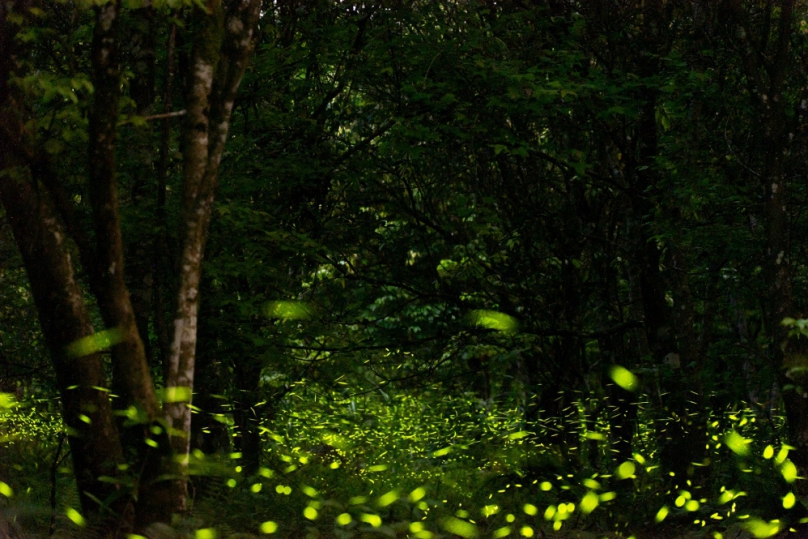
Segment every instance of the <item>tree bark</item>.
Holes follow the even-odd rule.
[[[183,180],[183,203],[179,285],[172,343],[166,373],[166,388],[193,388],[199,293],[203,256],[218,178],[218,172],[228,132],[235,97],[254,46],[253,36],[259,15],[261,0],[236,1],[224,7],[218,0],[212,0],[206,4],[207,12],[199,14],[198,29],[193,47],[190,84],[188,88]],[[191,411],[186,402],[174,402],[165,404],[166,419],[172,429],[171,444],[176,455],[186,460],[190,449]],[[177,483],[178,494],[175,498],[175,511],[185,511],[186,476],[181,470],[181,478]]]
[[[65,248],[66,234],[44,192],[27,181],[23,168],[17,168],[17,178],[10,174],[0,176],[0,198],[22,255],[43,332],[55,370],[62,403],[62,415],[67,429],[82,510],[89,523],[112,535],[129,528],[132,510],[129,492],[121,483],[100,482],[99,477],[121,479],[117,465],[125,462],[112,412],[104,369],[98,352],[78,357],[68,357],[67,346],[94,333],[81,288],[76,279],[71,256]],[[7,126],[9,111],[4,110],[0,121]],[[7,164],[0,157],[0,164],[8,171]],[[104,501],[105,507],[99,506],[96,500]],[[3,138],[10,134],[4,129]],[[112,509],[112,516],[105,512]]]

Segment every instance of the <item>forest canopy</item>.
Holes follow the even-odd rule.
[[[808,4],[791,0],[537,0],[533,1],[133,0],[67,1],[11,0],[0,3],[0,535],[124,537],[406,537],[766,537],[808,534],[808,266],[805,164],[808,160]]]

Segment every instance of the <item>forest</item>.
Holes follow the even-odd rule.
[[[808,1],[780,0],[5,0],[0,3],[0,538],[251,539],[723,538],[808,537],[808,242],[808,113]]]

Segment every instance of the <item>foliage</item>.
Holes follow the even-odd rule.
[[[808,457],[805,363],[805,199],[806,7],[794,3],[700,2],[697,8],[673,2],[547,1],[534,4],[419,1],[396,4],[285,1],[264,4],[253,57],[234,105],[198,290],[200,300],[195,386],[158,387],[162,402],[194,406],[189,469],[197,499],[174,526],[201,539],[241,533],[299,536],[527,537],[578,532],[619,536],[687,533],[770,536],[793,527],[805,531]],[[143,20],[152,20],[154,54],[148,77],[138,41],[124,45],[117,153],[127,278],[154,380],[166,386],[169,320],[184,234],[182,166],[189,144],[157,110],[179,111],[189,104],[168,83],[189,75],[190,42],[198,25],[191,8],[168,3],[146,13],[128,5],[122,33],[137,37]],[[5,223],[0,239],[0,395],[16,393],[23,405],[4,411],[0,433],[10,451],[0,475],[15,493],[8,506],[41,500],[49,482],[59,482],[60,524],[80,526],[66,473],[47,478],[42,463],[60,459],[56,387],[25,276]],[[61,188],[76,205],[79,222],[89,221],[86,146],[93,88],[88,48],[94,25],[91,14],[70,3],[19,20],[20,65],[29,75],[13,79],[28,113],[26,128],[41,153],[59,161]],[[70,344],[72,360],[113,349],[122,338],[115,327]]]

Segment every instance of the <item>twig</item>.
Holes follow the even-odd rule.
[[[163,113],[147,116],[138,117],[138,121],[148,121],[168,118],[186,115],[186,110],[184,109],[179,111]],[[121,127],[120,126],[132,123],[134,123],[134,118],[130,118],[118,122],[117,126]]]

